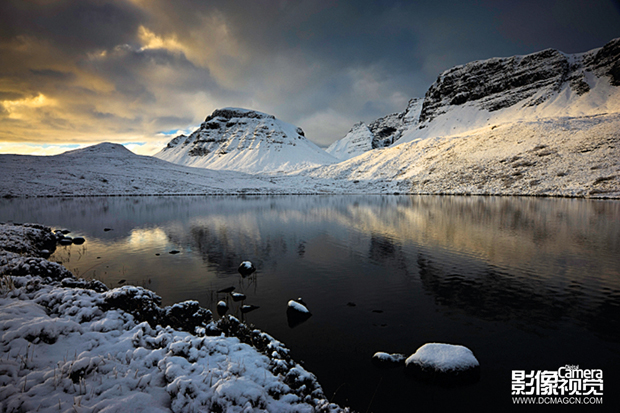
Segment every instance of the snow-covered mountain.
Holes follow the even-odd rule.
[[[154,156],[167,161],[188,166],[222,170],[234,170],[249,173],[261,173],[296,170],[302,168],[334,163],[337,159],[328,154],[305,137],[302,129],[277,119],[272,115],[242,108],[226,108],[216,110],[208,116],[198,129],[188,136],[180,135],[171,140],[165,148]]]
[[[202,168],[193,168],[175,164],[149,156],[136,155],[121,145],[105,142],[93,146],[69,151],[56,156],[0,155],[2,178],[0,182],[0,197],[43,196],[120,195],[187,194],[198,194],[297,193],[305,188],[296,182],[278,182],[274,179],[232,171],[215,171]]]
[[[307,173],[316,178],[328,178],[357,182],[381,182],[383,190],[393,189],[413,193],[597,196],[618,196],[620,192],[620,39],[615,39],[603,47],[585,53],[569,55],[551,49],[524,56],[491,59],[469,63],[445,71],[429,89],[425,96],[418,121],[402,131],[401,138],[388,148],[374,150],[337,164],[322,167]]]
[[[373,134],[364,122],[359,122],[353,126],[349,132],[343,138],[332,143],[326,150],[326,152],[341,160],[344,160],[352,158],[370,150],[374,149],[372,145],[374,138]]]
[[[409,130],[417,125],[423,101],[418,98],[414,98],[409,101],[407,108],[402,112],[394,113],[380,118],[367,125],[363,122],[354,125],[352,129],[342,138],[336,141],[325,150],[340,160],[350,159],[372,149],[388,147],[398,141],[404,132]]]
[[[120,145],[103,144],[51,157],[0,155],[3,178],[0,182],[0,196],[63,195],[218,193],[308,194],[373,193],[537,195],[599,197],[620,197],[620,38],[600,48],[581,54],[567,55],[551,49],[529,55],[473,62],[445,71],[430,88],[422,102],[412,100],[405,111],[384,117],[368,125],[357,124],[343,140],[334,144],[331,152],[345,160],[338,160],[305,139],[300,129],[260,112],[230,108],[216,110],[192,135],[175,137],[157,156],[173,162],[199,166],[193,168],[133,154]],[[235,171],[212,171],[227,168],[270,175],[250,175]]]
[[[578,54],[565,54],[557,50],[549,49],[528,55],[489,59],[470,63],[452,68],[442,73],[426,93],[419,118],[419,124],[405,132],[399,143],[432,137],[469,133],[477,129],[521,121],[529,122],[551,118],[588,116],[620,112],[620,38],[611,41],[601,48]]]

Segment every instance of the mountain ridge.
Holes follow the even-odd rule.
[[[180,135],[172,139],[155,157],[182,165],[212,169],[231,170],[249,173],[269,173],[295,170],[300,168],[317,166],[336,162],[337,159],[328,154],[306,138],[302,128],[277,120],[274,116],[250,109],[234,108],[216,109],[190,136]]]

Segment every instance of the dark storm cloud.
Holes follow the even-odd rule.
[[[45,1],[3,0],[0,4],[0,35],[3,39],[18,36],[31,36],[50,40],[57,48],[75,53],[86,52],[96,49],[109,48],[125,43],[135,35],[135,31],[143,18],[143,13],[129,2],[123,1],[93,1],[89,0]]]
[[[267,112],[304,128],[308,137],[323,145],[343,136],[352,124],[360,120],[368,121],[404,108],[409,97],[421,97],[442,70],[474,60],[530,53],[550,47],[569,53],[588,51],[620,35],[620,6],[610,0],[526,0],[522,2],[481,0],[407,1],[351,1],[309,0],[305,1],[97,0],[2,1],[0,5],[0,117],[5,131],[0,133],[0,140],[29,140],[35,136],[55,142],[71,134],[73,140],[100,140],[102,135],[135,141],[137,131],[146,140],[161,130],[184,129],[197,124],[217,106],[244,106]]]

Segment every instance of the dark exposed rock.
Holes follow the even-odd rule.
[[[418,98],[414,98],[409,100],[408,104],[404,111],[388,115],[371,122],[368,127],[374,136],[372,143],[373,149],[387,147],[393,144],[400,139],[404,131],[414,127],[418,122],[420,110],[422,104],[422,100]]]
[[[602,48],[579,55],[568,56],[556,50],[550,49],[524,56],[516,56],[504,58],[495,58],[473,62],[452,68],[442,73],[426,93],[419,120],[421,129],[439,115],[445,112],[445,108],[449,106],[462,105],[469,102],[476,102],[480,109],[485,109],[491,112],[518,104],[524,107],[538,105],[547,100],[551,93],[559,91],[566,82],[577,95],[588,93],[590,89],[585,76],[586,72],[592,72],[598,77],[609,76],[613,85],[620,86],[620,38],[611,41]]]
[[[241,310],[242,313],[247,313],[255,310],[261,307],[254,305],[243,305],[240,310]]]
[[[442,73],[426,93],[420,116],[420,123],[429,122],[440,114],[442,107],[452,105],[461,105],[467,102],[478,101],[481,108],[492,111],[510,107],[518,102],[525,101],[533,96],[542,89],[558,90],[568,73],[569,65],[565,55],[555,50],[549,49],[526,56],[515,56],[507,58],[496,58],[474,62],[452,68]]]
[[[254,265],[249,261],[244,261],[239,265],[238,270],[238,272],[243,276],[241,277],[246,277],[250,275],[256,271],[256,269]]]
[[[216,309],[219,316],[224,316],[227,312],[229,308],[227,303],[223,301],[219,301],[217,304]]]

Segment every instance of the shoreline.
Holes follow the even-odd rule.
[[[0,391],[0,410],[44,410],[79,411],[126,411],[132,408],[147,408],[153,411],[183,411],[205,409],[212,411],[350,412],[350,408],[343,408],[327,400],[316,377],[290,358],[289,349],[268,334],[247,325],[232,316],[226,316],[214,321],[212,311],[200,307],[196,301],[188,301],[160,308],[160,298],[153,292],[141,287],[127,286],[109,289],[101,281],[78,279],[61,265],[45,259],[56,240],[50,228],[36,224],[0,224],[0,273],[0,370],[3,376]]]
[[[439,192],[435,193],[425,192],[372,192],[328,193],[319,192],[297,193],[292,192],[288,193],[272,193],[259,192],[255,193],[173,193],[151,194],[73,194],[51,195],[26,195],[16,196],[8,194],[0,196],[0,198],[9,200],[14,199],[51,198],[87,198],[124,197],[244,197],[248,196],[255,197],[303,196],[448,196],[471,197],[518,197],[541,198],[585,199],[600,200],[620,200],[620,195],[603,196],[593,195],[543,194],[493,193],[461,193]]]

